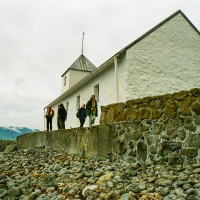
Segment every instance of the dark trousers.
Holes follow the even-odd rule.
[[[59,123],[58,129],[65,129],[65,120],[63,119],[59,119],[58,123]]]
[[[80,121],[80,127],[84,127],[83,126],[85,122],[85,119],[79,119]]]
[[[48,118],[47,119],[47,131],[51,130],[50,131],[53,129],[52,128],[52,117]]]
[[[58,117],[57,119],[57,125],[58,129],[60,129],[60,125]]]

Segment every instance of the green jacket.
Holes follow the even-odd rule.
[[[89,116],[91,114],[92,102],[92,98],[87,102],[86,107],[86,116]],[[95,99],[95,108],[96,110],[95,115],[97,118],[98,114],[98,109],[97,102]]]

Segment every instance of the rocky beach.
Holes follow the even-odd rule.
[[[83,200],[149,200],[200,200],[200,164],[196,164],[181,166],[182,165],[171,166],[155,165],[143,166],[138,163],[116,162],[112,162],[108,160],[103,161],[94,159],[87,159],[82,157],[78,157],[74,155],[68,155],[64,152],[53,149],[46,149],[42,148],[34,149],[28,149],[16,151],[14,147],[14,142],[10,142],[1,141],[0,168],[0,200],[62,200],[66,199]],[[5,148],[9,146],[11,150]]]

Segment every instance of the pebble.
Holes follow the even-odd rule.
[[[22,150],[1,154],[0,159],[0,200],[7,200],[11,199],[20,200],[62,200],[66,199],[81,200],[146,200],[181,200],[185,199],[200,200],[200,164],[196,164],[183,166],[167,166],[155,165],[143,166],[133,163],[104,161],[90,158],[83,158],[73,155],[68,155],[60,150],[37,148],[39,149]]]

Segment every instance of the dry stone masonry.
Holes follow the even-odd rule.
[[[124,103],[119,103],[101,107],[102,113],[100,119],[100,125],[96,126],[81,128],[74,128],[63,130],[56,130],[49,132],[41,132],[25,134],[17,137],[16,142],[17,149],[33,149],[39,147],[61,149],[68,154],[73,154],[88,158],[97,158],[103,160],[109,159],[112,161],[132,163],[136,163],[142,165],[187,165],[200,163],[200,88],[195,88],[188,91],[181,91],[176,93],[150,97],[140,99],[130,100]]]
[[[124,103],[114,104],[102,107],[102,111],[100,123],[110,125],[112,134],[112,152],[110,155],[112,160],[122,159],[128,162],[140,162],[152,164],[166,164],[170,165],[199,163],[200,159],[200,89],[196,88],[187,91],[181,91],[176,93],[144,98],[143,99],[129,100]]]

